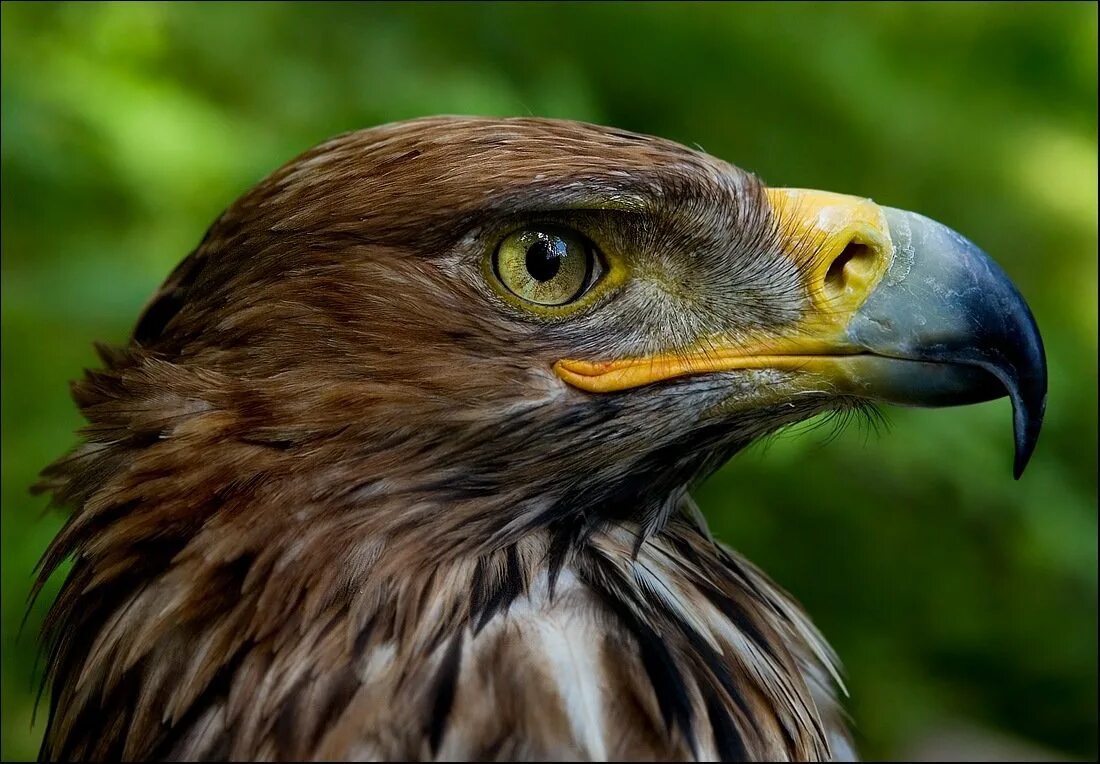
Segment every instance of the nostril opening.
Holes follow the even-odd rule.
[[[830,265],[825,275],[824,286],[833,296],[843,293],[852,279],[864,273],[873,265],[874,253],[871,247],[860,242],[850,241]]]

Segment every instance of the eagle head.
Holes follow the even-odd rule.
[[[69,556],[76,560],[49,620],[52,705],[44,756],[54,757],[474,757],[492,755],[823,757],[837,754],[828,651],[782,590],[708,537],[686,495],[687,488],[757,438],[822,412],[887,403],[935,407],[1010,396],[1014,405],[1017,477],[1035,446],[1046,397],[1042,341],[1026,304],[1001,270],[970,241],[929,218],[841,194],[770,187],[738,167],[669,141],[580,123],[539,119],[430,118],[388,125],[335,137],[289,162],[232,204],[149,302],[126,348],[100,350],[105,364],[74,385],[75,398],[89,421],[85,443],[46,471],[43,486],[74,512],[43,560],[44,576]]]

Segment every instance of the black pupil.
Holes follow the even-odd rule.
[[[557,239],[540,239],[535,242],[527,249],[525,262],[528,273],[536,280],[540,282],[547,282],[557,275],[560,269],[562,260],[567,254],[567,245],[561,238]]]

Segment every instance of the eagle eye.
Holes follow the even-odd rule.
[[[580,298],[598,278],[601,267],[594,245],[577,232],[557,227],[533,227],[519,230],[506,237],[500,244],[493,257],[493,270],[496,277],[507,290],[524,301],[541,306],[564,306]]]

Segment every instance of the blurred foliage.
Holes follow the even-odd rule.
[[[529,114],[584,119],[679,139],[753,170],[770,183],[845,191],[922,212],[965,232],[997,258],[1029,298],[1047,342],[1051,383],[1046,429],[1027,475],[1012,481],[1009,404],[1002,401],[954,411],[891,411],[888,434],[851,428],[831,439],[802,427],[740,457],[698,491],[714,529],[801,598],[845,661],[857,736],[866,756],[891,755],[911,735],[942,719],[971,719],[1082,757],[1097,755],[1097,9],[1095,4],[775,4],[270,5],[4,4],[2,8],[3,423],[2,752],[4,759],[33,756],[43,723],[31,724],[36,677],[34,636],[56,580],[19,630],[35,561],[63,519],[26,491],[38,470],[74,442],[79,421],[64,384],[93,362],[92,340],[123,341],[145,299],[227,203],[277,165],[324,137],[350,129],[432,113]]]

